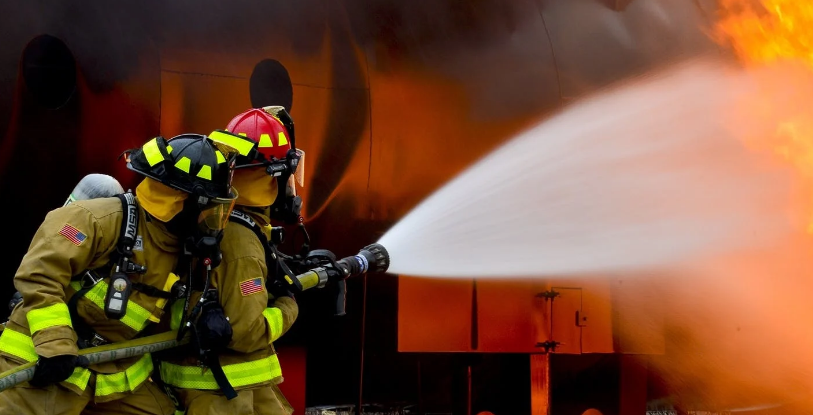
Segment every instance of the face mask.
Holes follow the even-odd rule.
[[[301,216],[302,200],[300,196],[296,195],[296,183],[304,183],[304,152],[298,149],[296,150],[289,150],[285,163],[284,172],[276,175],[277,179],[278,194],[270,210],[271,218],[285,223],[292,224],[301,222]],[[271,174],[271,166],[266,170]]]
[[[219,247],[222,236],[223,230],[228,223],[228,219],[238,197],[237,191],[232,189],[232,198],[213,198],[208,200],[208,203],[202,205],[198,204],[198,212],[195,231],[191,237],[187,239],[187,245],[186,249],[194,256],[204,261],[208,260],[212,268],[217,267],[221,261],[222,257]]]

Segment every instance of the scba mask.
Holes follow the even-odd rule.
[[[222,239],[222,234],[228,221],[229,216],[235,205],[238,196],[237,192],[233,187],[229,198],[210,198],[203,196],[188,199],[187,209],[194,209],[197,213],[193,232],[187,239],[185,248],[188,253],[206,262],[213,268],[218,266],[223,258],[218,245]]]
[[[304,152],[299,149],[290,149],[285,159],[273,163],[266,167],[266,172],[271,175],[277,178],[278,182],[277,189],[278,193],[274,202],[271,206],[270,213],[272,218],[289,224],[301,223],[302,198],[298,195],[296,189],[297,185],[303,188],[304,180]],[[282,164],[282,168],[278,167]]]

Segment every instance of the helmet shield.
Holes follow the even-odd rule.
[[[199,230],[203,235],[210,236],[215,236],[223,230],[228,222],[229,216],[234,207],[238,194],[236,190],[232,187],[231,196],[227,198],[213,198],[208,200],[208,203],[200,207],[200,213],[198,217],[198,226]]]

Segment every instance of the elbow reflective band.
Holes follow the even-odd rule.
[[[152,314],[143,307],[133,301],[128,301],[126,313],[119,321],[138,332],[144,329],[148,323]],[[84,296],[104,311],[104,301],[108,288],[108,284],[104,281],[100,281],[89,290]]]
[[[282,335],[283,327],[283,320],[282,311],[278,308],[273,307],[269,307],[263,311],[263,315],[268,323],[269,331],[269,343],[270,343],[276,340]]]
[[[95,390],[95,395],[99,397],[122,392],[132,392],[147,380],[153,368],[151,356],[148,352],[137,361],[122,372],[110,374],[97,374]],[[26,335],[7,328],[0,333],[0,351],[16,356],[28,362],[33,362],[38,359],[32,339]],[[84,391],[88,384],[91,374],[88,368],[76,367],[70,377],[63,381],[72,384]]]
[[[67,326],[72,327],[69,310],[66,303],[56,303],[40,309],[30,310],[27,315],[30,331],[33,334],[41,330],[56,326]]]
[[[253,361],[221,366],[231,385],[236,388],[266,382],[282,376],[280,365],[276,355],[272,355],[265,358]],[[160,367],[161,379],[168,384],[180,388],[189,389],[216,390],[220,389],[210,369],[203,372],[199,366],[184,366],[161,362]]]
[[[0,335],[0,351],[7,353],[20,358],[28,362],[33,362],[38,360],[38,356],[36,353],[32,338],[24,334],[5,328]],[[74,385],[83,391],[87,386],[91,374],[89,370],[81,367],[76,367],[71,376],[64,381]]]
[[[28,362],[32,362],[37,360],[38,356],[36,353],[32,338],[24,334],[5,328],[0,335],[0,351],[13,355]]]
[[[145,381],[147,380],[153,368],[151,355],[148,353],[143,355],[140,359],[122,372],[111,374],[97,374],[96,381],[95,396],[99,397],[122,392],[132,392]]]

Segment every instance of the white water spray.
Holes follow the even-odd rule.
[[[776,120],[751,118],[732,124],[731,111],[745,100],[754,99],[760,87],[752,76],[724,65],[694,62],[656,76],[643,77],[583,101],[513,139],[434,193],[379,239],[393,257],[389,271],[398,274],[445,277],[532,277],[652,269],[689,263],[703,257],[768,246],[797,226],[784,211],[794,188],[791,169],[767,163],[766,156],[744,148],[744,134],[775,134]]]

